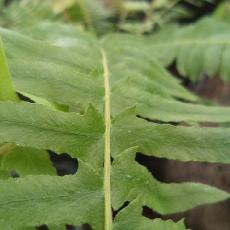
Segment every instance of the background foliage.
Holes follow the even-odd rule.
[[[215,8],[215,1],[108,1],[37,1],[22,0],[8,3],[1,1],[0,20],[1,25],[0,68],[0,102],[1,182],[0,211],[1,215],[0,226],[5,229],[43,229],[45,223],[51,229],[72,229],[71,225],[82,226],[83,229],[103,229],[104,219],[104,198],[109,196],[103,188],[111,176],[111,198],[114,218],[113,229],[185,229],[183,222],[164,221],[160,219],[150,220],[142,215],[146,207],[164,216],[169,214],[181,212],[202,204],[223,200],[229,197],[228,192],[206,185],[195,183],[163,183],[152,176],[149,172],[138,160],[138,154],[187,162],[191,161],[229,163],[229,107],[211,106],[212,102],[205,102],[190,92],[181,85],[181,81],[171,75],[176,72],[177,77],[187,78],[192,82],[197,82],[206,75],[211,78],[217,75],[225,81],[229,81],[229,31],[228,2],[224,2]],[[109,165],[105,159],[110,157],[103,147],[108,137],[111,142],[111,175],[103,174],[103,166]],[[207,17],[200,18],[199,9],[204,8],[214,12]],[[104,113],[109,92],[111,103],[109,116]],[[209,128],[201,122],[210,122],[220,127]],[[108,92],[103,82],[108,76],[110,82]],[[106,132],[111,114],[111,135]],[[62,177],[56,176],[55,168],[59,175],[67,174],[75,174]],[[72,166],[62,166],[70,161]],[[7,179],[12,176],[21,178]]]

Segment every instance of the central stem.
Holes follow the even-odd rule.
[[[111,126],[110,107],[110,91],[109,76],[109,72],[107,58],[105,53],[102,49],[102,58],[104,74],[104,86],[105,92],[104,103],[104,111],[105,129],[105,133],[104,154],[104,199],[105,211],[104,216],[105,214],[104,230],[112,230],[112,220],[111,199],[110,177],[111,169],[111,160],[110,139],[110,130]]]

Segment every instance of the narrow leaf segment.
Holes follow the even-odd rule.
[[[105,53],[102,49],[102,57],[104,76],[103,74],[104,80],[105,97],[104,100],[104,110],[105,130],[105,134],[104,155],[104,192],[105,212],[105,216],[104,229],[107,230],[112,230],[112,221],[111,200],[111,195],[110,180],[111,164],[111,160],[110,139],[111,120],[110,113],[110,93],[109,76],[109,72],[107,58]]]
[[[7,100],[11,100],[17,102],[19,102],[19,98],[18,98],[16,93],[14,89],[11,81],[10,76],[8,65],[6,60],[6,56],[3,48],[3,44],[1,38],[0,39],[0,83],[1,81],[0,88],[0,100],[2,101]]]

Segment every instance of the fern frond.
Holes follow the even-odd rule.
[[[14,153],[11,149],[0,149],[5,156],[2,171],[10,169],[13,165],[24,175],[35,174],[21,178],[0,180],[0,228],[7,230],[26,229],[45,224],[54,228],[68,224],[79,226],[88,222],[94,230],[149,229],[166,229],[185,230],[183,222],[175,223],[171,221],[150,220],[142,216],[142,207],[146,206],[162,214],[181,212],[203,204],[220,201],[229,198],[229,193],[207,185],[195,183],[167,184],[156,180],[148,171],[135,161],[136,151],[148,155],[183,161],[200,161],[230,163],[229,128],[209,128],[174,126],[167,124],[156,124],[140,117],[156,119],[161,121],[215,121],[222,122],[229,121],[230,108],[212,107],[197,104],[180,102],[174,98],[178,97],[198,103],[197,98],[183,88],[178,81],[171,77],[152,55],[145,52],[149,46],[141,39],[131,40],[135,46],[131,49],[123,45],[128,40],[119,40],[112,44],[117,35],[112,35],[100,40],[91,35],[78,32],[69,27],[57,26],[55,33],[47,27],[38,28],[46,30],[44,37],[33,34],[38,40],[4,29],[0,29],[7,57],[0,57],[5,70],[8,62],[15,90],[37,99],[39,103],[12,102],[0,101],[0,143],[14,145],[21,150],[30,150],[33,158],[33,153],[44,154],[47,149],[60,153],[65,152],[78,159],[79,167],[76,175],[60,177],[52,175],[52,169],[48,168],[47,175],[40,175],[40,166],[33,173],[31,169],[22,168],[19,161],[14,164]],[[129,204],[112,221],[112,208],[118,210],[127,200]],[[57,107],[49,106],[54,105],[63,105],[69,109],[64,112]],[[41,157],[39,162],[47,165],[46,157]],[[9,80],[9,74],[5,71],[2,76]],[[25,160],[29,151],[21,155]],[[5,86],[13,90],[11,83]],[[47,103],[40,103],[43,98]],[[61,35],[64,30],[68,32]],[[8,150],[10,155],[5,155]]]
[[[151,36],[148,38],[129,35],[109,35],[107,40],[109,40],[114,52],[118,48],[115,46],[119,46],[119,50],[123,52],[136,53],[140,52],[145,54],[145,56],[153,56],[165,66],[171,65],[176,60],[176,65],[179,72],[182,76],[189,78],[193,81],[198,81],[205,73],[210,77],[218,75],[224,80],[230,80],[229,59],[229,44],[230,35],[229,31],[230,27],[228,23],[219,21],[212,18],[205,18],[195,24],[183,27],[173,26],[166,28],[156,34]],[[112,46],[113,43],[117,45]]]
[[[229,31],[230,27],[228,23],[223,22],[210,18],[206,18],[192,25],[181,28],[176,28],[166,29],[149,39],[153,50],[149,51],[155,56],[166,66],[170,64],[175,60],[178,69],[181,75],[189,78],[193,81],[199,80],[202,76],[202,74],[207,74],[210,78],[218,74],[223,80],[230,81],[229,58],[229,53],[230,42],[229,44],[230,35]]]
[[[59,38],[55,39],[49,38],[52,40],[50,45],[46,42],[42,42],[2,29],[1,34],[5,43],[10,69],[16,89],[48,100],[56,104],[75,106],[79,110],[85,110],[91,102],[100,110],[102,109],[101,102],[104,90],[101,77],[103,70],[101,65],[100,50],[97,48],[101,45],[96,39],[85,34],[75,32],[77,38],[69,37],[70,41],[63,38],[68,44],[58,44]],[[111,69],[112,113],[116,114],[135,104],[137,105],[137,114],[143,117],[152,119],[168,121],[198,121],[225,122],[229,121],[229,108],[219,107],[213,107],[195,104],[184,103],[174,99],[174,97],[192,101],[197,99],[178,84],[180,82],[172,78],[152,56],[145,52],[148,48],[151,49],[151,45],[147,46],[144,40],[140,42],[133,36],[124,37],[119,35],[117,36],[110,36],[103,40],[102,44],[107,51],[108,58],[112,64]],[[126,43],[130,39],[131,48]],[[50,94],[50,86],[53,90]],[[138,61],[141,56],[142,62]],[[94,81],[90,81],[93,77]]]
[[[0,108],[1,112],[0,123],[1,130],[0,137],[0,142],[13,142],[23,146],[30,146],[42,149],[49,148],[55,150],[69,152],[79,159],[80,169],[76,176],[57,177],[45,176],[31,176],[24,179],[1,181],[2,198],[0,197],[1,206],[0,211],[4,217],[0,223],[0,226],[4,226],[10,221],[9,229],[16,229],[23,226],[27,227],[42,224],[60,224],[69,223],[79,225],[88,222],[96,229],[102,229],[103,219],[103,193],[102,186],[103,170],[102,165],[103,157],[102,153],[103,143],[103,127],[99,127],[101,122],[95,122],[95,111],[88,115],[82,116],[50,110],[41,106],[30,104],[24,104],[18,105],[6,103],[1,103]],[[155,132],[159,135],[165,136],[157,127],[143,120],[134,120],[130,116],[122,121],[129,124],[132,119],[137,129],[143,132],[144,139],[135,140],[131,135],[137,135],[136,131],[115,122],[112,126],[116,133],[111,133],[113,155],[114,161],[112,165],[112,200],[114,208],[117,209],[127,200],[135,202],[137,207],[146,205],[163,214],[184,211],[197,205],[216,201],[228,198],[228,194],[217,189],[205,185],[188,183],[182,184],[163,184],[155,180],[146,169],[135,162],[135,153],[139,150],[135,148],[127,148],[127,146],[139,145],[145,154],[149,152],[144,146],[157,149],[160,144],[155,138],[148,141],[149,131]],[[192,153],[199,155],[196,151],[199,147],[195,149],[186,146],[184,152],[188,159],[197,159]],[[121,146],[122,142],[118,138],[126,129],[132,141],[127,138],[126,146]],[[225,129],[220,129],[218,135],[210,130],[209,135],[214,138],[218,137],[225,142],[220,135],[221,131],[225,133]],[[203,155],[203,148],[208,152],[209,144],[204,138],[200,150]],[[169,142],[169,146],[165,145],[161,153],[173,150],[173,142]],[[179,142],[184,142],[183,138],[190,138],[184,132],[181,139],[177,136]],[[17,219],[11,220],[10,217],[17,214],[17,218],[25,220],[18,223]],[[211,151],[220,150],[218,145],[205,156],[210,159]],[[122,149],[128,149],[123,152],[118,152],[118,146]],[[24,137],[17,135],[22,132],[26,133]],[[183,154],[178,154],[177,159],[183,158]],[[90,212],[86,204],[92,204],[96,206],[90,206]],[[27,218],[33,212],[34,219]],[[6,118],[4,114],[13,114]],[[230,147],[224,146],[227,152]],[[70,127],[67,120],[72,121]],[[28,121],[29,113],[32,119]],[[43,113],[38,112],[42,107]],[[223,155],[224,162],[228,162]],[[22,120],[23,115],[27,121]],[[98,215],[94,214],[96,208]],[[195,144],[199,145],[197,139]],[[30,138],[28,142],[27,134]],[[14,209],[10,208],[13,204]],[[171,128],[167,126],[166,130]],[[84,125],[87,120],[88,124]]]

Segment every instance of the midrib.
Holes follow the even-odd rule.
[[[112,230],[112,219],[111,200],[111,194],[110,181],[111,165],[111,161],[110,140],[110,130],[111,126],[110,107],[110,93],[109,74],[108,63],[106,55],[106,53],[102,50],[103,73],[104,81],[105,96],[104,97],[104,113],[105,129],[105,133],[104,154],[104,219],[105,217],[104,224],[104,230]]]

